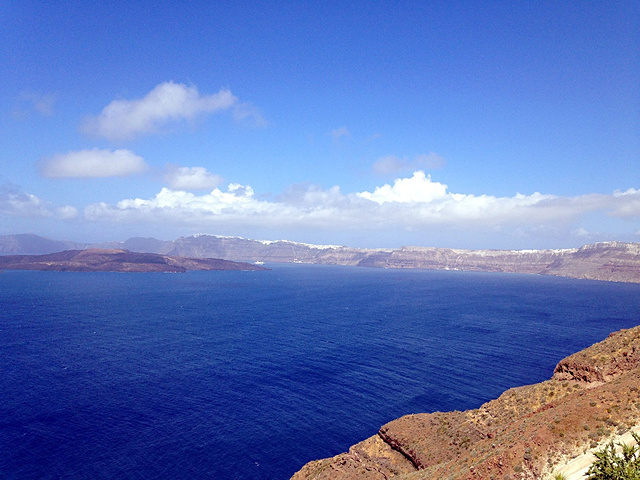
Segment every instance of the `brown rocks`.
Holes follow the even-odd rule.
[[[640,349],[638,345],[640,341],[640,331],[632,329],[611,334],[607,340],[596,344],[588,349],[569,356],[560,362],[554,370],[554,379],[563,380],[576,380],[586,382],[602,382],[607,381],[627,371],[640,367]]]
[[[349,452],[341,454],[335,457],[308,463],[292,478],[297,479],[312,478],[316,480],[346,480],[358,478],[364,478],[374,480],[392,478],[399,475],[416,471],[411,462],[378,436],[373,436],[350,448]]]
[[[607,339],[561,361],[550,380],[537,384],[510,389],[498,398],[483,405],[479,409],[462,412],[441,412],[405,416],[382,427],[377,435],[351,448],[348,453],[311,463],[294,475],[294,480],[339,478],[344,480],[394,478],[407,480],[430,479],[531,479],[550,478],[558,464],[604,442],[614,434],[623,432],[640,422],[640,326],[613,334]],[[370,454],[370,445],[376,445],[376,450],[387,454]]]

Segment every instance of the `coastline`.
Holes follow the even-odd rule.
[[[509,389],[499,397],[474,410],[407,415],[382,426],[377,434],[351,447],[349,451],[330,458],[309,462],[293,475],[292,480],[375,480],[382,479],[425,480],[439,477],[454,480],[505,478],[522,480],[552,478],[557,473],[566,472],[576,480],[590,463],[591,451],[597,450],[612,439],[640,429],[640,326],[611,333],[608,338],[561,360],[557,365],[551,378],[540,383]]]
[[[248,262],[258,266],[262,263],[277,263],[337,265],[392,269],[450,270],[538,274],[570,278],[629,283],[640,283],[640,243],[604,242],[584,245],[579,248],[534,250],[470,250],[450,248],[422,247],[381,248],[371,249],[329,245],[315,245],[284,240],[266,241],[202,234],[184,237],[171,241],[162,241],[151,238],[133,238],[123,242],[108,242],[100,244],[80,244],[72,242],[59,242],[28,234],[0,236],[0,262],[4,256],[53,254],[62,250],[79,250],[103,249],[153,254],[174,258],[188,257],[194,259],[213,258],[236,262]]]

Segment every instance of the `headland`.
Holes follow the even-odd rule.
[[[351,447],[349,451],[331,458],[309,462],[291,480],[342,480],[513,479],[551,479],[557,473],[568,472],[567,463],[587,453],[579,467],[589,460],[589,452],[602,446],[615,437],[637,429],[640,423],[640,326],[611,334],[607,339],[560,361],[555,368],[552,378],[541,383],[509,389],[498,398],[484,404],[479,409],[464,411],[425,413],[404,416],[381,427],[377,434]]]

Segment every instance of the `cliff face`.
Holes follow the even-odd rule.
[[[578,278],[625,282],[640,282],[640,244],[634,244],[618,242],[609,242],[584,246],[570,255],[554,259],[541,273],[546,274]]]
[[[539,273],[555,261],[570,257],[577,250],[547,250],[525,251],[497,250],[471,250],[413,247],[403,247],[403,248],[391,251],[387,256],[380,256],[371,263],[367,258],[366,266],[373,266],[385,268],[412,268],[498,272],[521,273]]]
[[[173,249],[167,250],[167,254],[197,257],[212,256],[240,261],[254,261],[292,263],[305,263],[358,266],[362,267],[475,271],[542,274],[587,279],[626,282],[640,282],[640,244],[611,242],[588,245],[578,249],[546,250],[472,250],[420,247],[403,247],[399,249],[360,249],[338,246],[317,246],[286,241],[264,242],[233,237],[219,237],[207,235],[201,235],[175,240]]]
[[[498,398],[483,405],[477,410],[408,415],[384,425],[376,435],[354,446],[347,452],[334,457],[309,463],[293,476],[291,480],[437,479],[535,479],[550,478],[561,463],[605,442],[612,435],[625,432],[640,422],[640,326],[612,334],[609,338],[561,361],[550,380],[537,384],[510,389]]]
[[[283,240],[270,242],[251,240],[235,237],[221,237],[206,235],[180,238],[174,242],[174,248],[167,253],[171,255],[183,255],[195,257],[212,256],[239,261],[256,261],[282,263],[302,263],[325,264],[356,265],[367,255],[367,250],[336,246],[324,246],[299,243]]]
[[[588,245],[578,249],[546,250],[472,250],[420,247],[403,247],[399,249],[360,249],[337,246],[318,246],[285,241],[263,242],[232,237],[219,237],[203,235],[182,238],[174,242],[175,247],[167,252],[172,255],[182,255],[196,257],[212,256],[240,261],[254,261],[292,263],[306,263],[383,268],[453,270],[541,274],[586,279],[627,282],[640,282],[640,244],[611,242]]]
[[[172,257],[149,253],[141,253],[118,249],[89,249],[85,250],[69,250],[51,254],[35,255],[0,256],[0,269],[63,271],[102,271],[125,272],[184,272],[188,270],[264,270],[264,268],[254,265],[210,258],[196,258]]]
[[[549,250],[472,250],[420,247],[404,247],[397,249],[363,249],[326,245],[313,245],[282,240],[278,241],[258,241],[235,237],[225,237],[209,235],[195,235],[171,241],[162,241],[151,238],[133,238],[123,242],[113,242],[102,244],[96,247],[175,256],[202,258],[222,258],[233,261],[250,262],[305,263],[383,268],[457,270],[541,274],[587,279],[626,282],[640,282],[640,244],[634,243],[610,242],[587,245],[577,249]],[[0,255],[12,253],[31,253],[39,248],[45,250],[37,253],[47,253],[71,248],[59,248],[69,242],[56,242],[31,235],[0,236]]]

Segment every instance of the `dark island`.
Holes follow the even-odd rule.
[[[214,258],[193,258],[163,255],[151,253],[141,253],[120,249],[88,249],[84,250],[68,250],[55,253],[40,255],[18,255],[0,256],[0,269],[26,270],[91,272],[101,271],[116,272],[168,272],[175,273],[196,270],[240,270],[244,271],[267,270],[266,268],[251,263],[237,262]]]

